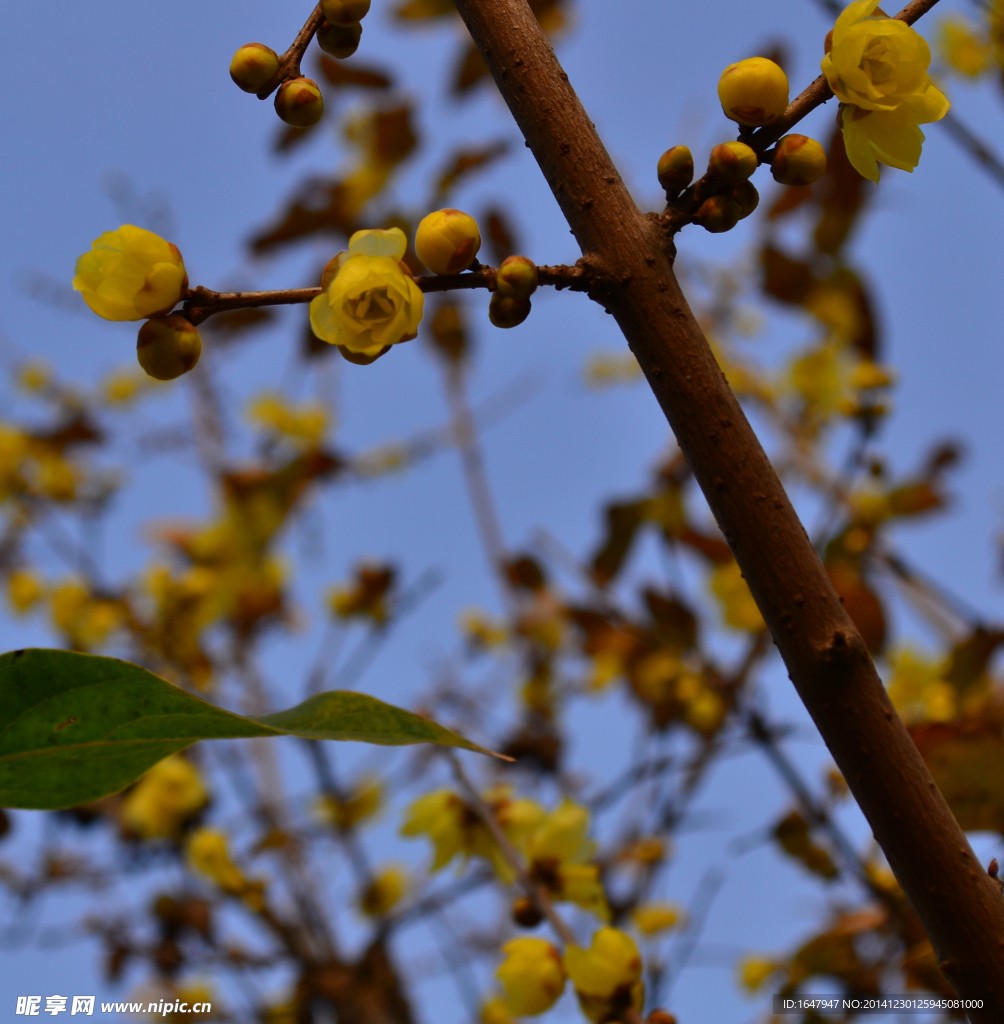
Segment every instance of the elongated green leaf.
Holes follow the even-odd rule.
[[[123,789],[161,759],[200,740],[288,735],[317,739],[356,741],[395,746],[427,742],[490,753],[437,723],[363,694],[343,690],[320,694],[289,710],[251,719],[230,713],[186,692],[141,667],[116,659],[56,650],[30,649],[0,655],[0,806],[36,809],[60,809],[91,801]]]

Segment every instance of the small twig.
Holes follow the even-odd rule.
[[[264,100],[284,82],[301,76],[300,65],[305,52],[323,19],[322,4],[318,3],[291,45],[279,59],[279,66],[275,75],[257,94],[259,99]]]
[[[212,315],[233,310],[266,306],[309,303],[322,292],[321,287],[239,292],[217,292],[199,285],[184,294],[184,314],[196,326]],[[497,269],[482,264],[478,270],[455,275],[431,275],[419,277],[416,282],[423,293],[432,293],[483,288],[493,292],[496,288]],[[538,267],[538,280],[540,285],[583,292],[589,291],[596,282],[596,275],[583,266],[554,265]]]
[[[450,750],[442,750],[444,755],[450,763],[456,779],[468,803],[491,833],[505,861],[528,896],[535,901],[536,905],[552,926],[557,934],[566,945],[578,945],[575,937],[568,926],[555,909],[547,891],[531,878],[520,856],[499,824],[492,810],[473,786],[456,754]]]

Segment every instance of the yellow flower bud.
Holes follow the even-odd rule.
[[[756,152],[743,142],[729,142],[713,147],[709,162],[709,173],[723,181],[737,183],[747,180],[757,169],[758,159]]]
[[[725,115],[732,120],[747,126],[757,126],[768,125],[778,120],[784,113],[788,104],[789,83],[784,72],[774,61],[760,57],[754,57],[729,65],[722,74],[719,82],[718,93]]]
[[[694,178],[694,163],[692,154],[688,147],[679,145],[671,148],[664,153],[658,163],[657,169],[659,184],[669,193],[677,193],[688,186]]]
[[[197,330],[183,315],[151,317],[139,331],[137,342],[137,357],[141,367],[149,376],[161,381],[172,380],[191,370],[199,361],[202,348],[201,339]]]
[[[408,240],[399,228],[356,232],[351,238],[349,252],[338,256],[326,267],[322,283],[326,290],[310,303],[310,322],[315,335],[328,343],[338,345],[344,357],[353,362],[370,363],[390,346],[415,337],[424,312],[424,295],[401,262]]]
[[[780,184],[794,186],[804,186],[812,184],[823,176],[826,170],[827,163],[825,151],[818,142],[803,135],[790,134],[783,137],[777,144],[771,170],[774,178]]]
[[[381,918],[387,916],[406,896],[408,889],[408,877],[406,871],[396,866],[388,866],[377,873],[363,894],[360,903],[360,908],[364,914],[372,918]]]
[[[498,997],[496,997],[483,1004],[480,1016],[480,1024],[516,1024],[506,1007],[505,1001]]]
[[[515,327],[523,323],[531,313],[531,303],[529,299],[523,298],[508,298],[496,292],[492,295],[489,306],[489,318],[491,323],[498,328],[507,329]]]
[[[645,936],[652,936],[682,925],[686,919],[684,911],[677,904],[663,903],[651,903],[639,906],[632,912],[631,919],[638,932]]]
[[[712,196],[703,203],[694,216],[694,223],[699,224],[712,233],[719,233],[731,230],[740,219],[741,209],[738,203],[727,195]]]
[[[256,93],[270,81],[279,69],[279,61],[275,51],[261,43],[249,43],[239,48],[234,55],[230,67],[230,75],[235,84],[245,92]]]
[[[33,609],[42,598],[44,593],[43,585],[36,575],[27,569],[14,569],[7,578],[7,599],[17,614],[24,614]]]
[[[305,77],[301,77],[283,82],[277,91],[274,103],[276,112],[285,123],[298,128],[307,128],[318,122],[322,118],[324,105],[320,90],[315,82]]]
[[[366,16],[370,9],[371,0],[322,0],[321,6],[324,17],[329,23],[340,25],[347,25],[359,21]]]
[[[474,261],[481,245],[481,237],[476,221],[467,214],[455,209],[443,209],[427,215],[420,223],[416,232],[415,245],[419,260],[434,273],[441,275],[457,274],[467,269]]]
[[[759,194],[755,186],[748,180],[740,183],[732,188],[727,195],[736,203],[740,211],[740,219],[744,219],[755,211],[759,203]]]
[[[614,928],[606,927],[596,932],[588,951],[572,945],[567,948],[564,960],[566,972],[575,986],[580,1005],[585,1015],[598,1024],[604,1021],[614,1019],[611,1015],[621,1008],[632,1006],[640,1013],[644,1003],[641,956],[634,942],[628,935]]]
[[[319,46],[327,53],[339,59],[345,59],[353,55],[358,48],[361,40],[362,28],[361,23],[341,24],[324,21],[317,30],[316,37]]]
[[[526,257],[514,254],[503,261],[497,273],[497,288],[500,295],[507,298],[528,298],[538,288],[538,271],[536,265]]]
[[[114,321],[136,321],[156,314],[170,312],[187,288],[187,277],[181,255],[177,248],[152,232],[130,225],[122,225],[118,230],[104,233],[92,243],[92,249],[77,259],[72,287],[81,293],[88,306],[101,317]]]
[[[542,938],[516,938],[505,944],[502,949],[505,958],[496,973],[504,991],[506,1008],[515,1016],[534,1016],[546,1012],[559,998],[565,986],[565,973],[559,951],[551,944]]]

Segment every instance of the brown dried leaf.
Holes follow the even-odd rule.
[[[335,59],[325,54],[321,54],[318,63],[319,74],[328,84],[336,88],[352,87],[383,90],[391,88],[394,80],[379,67],[350,63]]]
[[[886,619],[881,601],[865,580],[857,564],[843,559],[832,561],[828,559],[826,566],[829,575],[845,609],[857,628],[869,650],[874,654],[879,654],[883,649],[886,637]]]
[[[498,208],[491,208],[482,215],[481,222],[486,225],[489,256],[495,266],[500,266],[504,259],[511,255],[516,254],[518,245],[518,239],[509,217],[504,211]]]
[[[607,527],[606,538],[591,560],[592,575],[598,587],[606,587],[616,576],[622,567],[632,547],[639,528],[645,520],[645,512],[648,499],[626,503],[614,503],[607,506],[605,512]]]
[[[489,77],[489,70],[476,46],[471,42],[462,53],[455,71],[451,91],[455,95],[461,96],[467,93],[479,82]]]
[[[474,149],[459,149],[452,154],[443,173],[438,180],[433,205],[437,206],[442,203],[458,181],[476,171],[485,169],[506,154],[511,147],[507,140],[500,140],[483,147]]]
[[[463,361],[469,353],[469,342],[465,322],[465,309],[460,303],[452,299],[442,300],[431,319],[430,329],[427,335],[438,352],[454,365]]]
[[[404,21],[421,21],[445,17],[456,13],[456,8],[453,0],[407,0],[394,11],[395,18]]]
[[[775,838],[782,850],[789,856],[799,861],[811,871],[827,880],[837,877],[838,870],[827,850],[812,840],[808,822],[799,812],[794,811],[776,824],[773,833]]]

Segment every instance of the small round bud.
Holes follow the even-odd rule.
[[[740,205],[729,196],[719,195],[710,198],[705,201],[694,216],[694,222],[702,226],[711,233],[721,233],[732,229],[740,218]]]
[[[687,187],[693,179],[694,173],[694,162],[690,149],[685,146],[679,145],[671,148],[665,152],[659,160],[657,169],[660,185],[668,192],[676,193]]]
[[[538,288],[538,271],[536,265],[525,256],[515,255],[507,258],[503,261],[497,273],[497,288],[500,295],[507,298],[528,298]]]
[[[827,163],[825,151],[818,142],[803,135],[791,134],[783,137],[777,144],[772,165],[772,173],[775,180],[784,185],[802,186],[809,185],[820,179],[826,171]]]
[[[489,306],[489,318],[492,324],[498,328],[505,329],[516,327],[526,320],[531,310],[531,301],[527,298],[513,298],[502,296],[497,292],[492,295]]]
[[[647,1019],[647,1024],[677,1024],[677,1020],[676,1016],[662,1009],[656,1009],[651,1012]]]
[[[527,896],[522,896],[515,900],[512,907],[512,916],[515,923],[525,928],[533,928],[540,924],[543,919],[543,914],[534,900]]]
[[[230,67],[230,75],[235,84],[245,92],[256,93],[272,79],[279,67],[279,60],[274,50],[260,43],[249,43],[239,48],[234,55]]]
[[[345,25],[324,21],[318,29],[316,35],[318,45],[328,54],[339,59],[346,59],[355,53],[360,43],[362,32],[362,25],[357,22]]]
[[[320,91],[315,82],[305,77],[301,77],[283,82],[276,93],[275,102],[275,109],[278,115],[285,123],[298,128],[307,128],[318,122],[323,114],[323,99]]]
[[[321,6],[324,17],[329,23],[339,25],[350,25],[358,22],[368,14],[371,4],[371,0],[321,0]]]
[[[476,221],[467,214],[455,209],[444,209],[429,214],[419,223],[415,238],[415,248],[419,260],[434,273],[440,275],[458,274],[472,265],[481,246],[481,237]]]
[[[747,180],[733,187],[727,194],[738,206],[740,210],[740,219],[744,219],[755,211],[759,203],[759,194],[753,183]]]
[[[729,142],[715,146],[711,153],[708,170],[714,176],[725,182],[736,183],[747,180],[757,169],[758,159],[756,152],[743,142]]]
[[[765,58],[754,57],[729,65],[722,74],[719,82],[718,93],[725,116],[745,126],[757,126],[768,125],[778,120],[787,109],[789,85],[784,71],[774,62]]]
[[[192,369],[198,363],[202,348],[201,339],[197,330],[185,317],[179,314],[151,317],[140,329],[137,341],[137,357],[140,365],[147,375],[161,381],[173,380]]]

